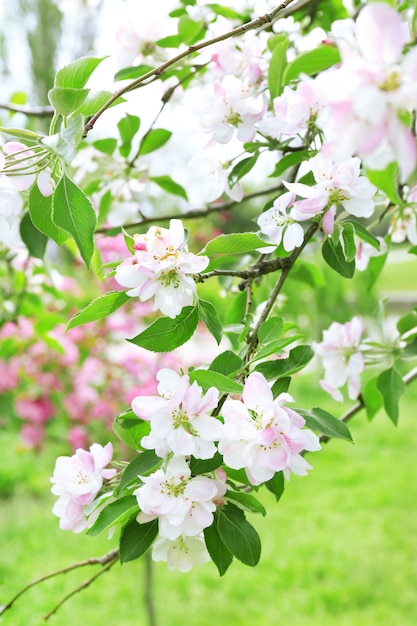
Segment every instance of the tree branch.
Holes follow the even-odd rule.
[[[49,106],[35,107],[31,108],[17,105],[10,104],[0,103],[0,108],[15,113],[22,113],[27,116],[38,117],[52,117],[54,113],[54,109]]]
[[[76,563],[54,572],[41,577],[23,587],[6,605],[1,608],[0,615],[2,615],[13,606],[16,601],[24,594],[32,588],[47,580],[52,578],[61,574],[65,574],[73,570],[87,566],[99,564],[100,565],[105,566],[109,563],[113,564],[119,557],[119,550],[114,550],[101,557],[95,557]]]
[[[284,11],[293,0],[285,0],[269,13],[255,19],[218,36],[188,47],[187,49],[155,68],[147,72],[123,88],[115,92],[112,96],[89,121],[85,126],[84,137],[93,129],[96,122],[107,109],[119,98],[126,93],[136,88],[144,82],[155,76],[160,77],[165,70],[175,64],[179,61],[201,50],[214,44],[240,35],[244,33],[272,23],[280,17],[284,17],[291,14]],[[294,12],[307,4],[309,0],[294,5],[291,12]]]

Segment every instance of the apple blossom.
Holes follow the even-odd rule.
[[[116,269],[115,280],[121,285],[129,288],[126,294],[132,297],[138,296],[141,301],[146,301],[153,297],[155,298],[153,310],[159,310],[171,318],[175,318],[185,306],[193,304],[196,291],[196,286],[194,280],[190,274],[198,273],[207,267],[209,260],[207,256],[199,256],[189,252],[185,240],[184,226],[180,220],[174,219],[170,221],[170,228],[151,227],[145,235],[135,235],[135,252],[133,257],[122,262]]]
[[[300,183],[289,183],[284,181],[285,186],[293,193],[305,199],[294,202],[290,215],[295,220],[307,220],[326,210],[323,220],[324,231],[329,234],[333,233],[336,209],[339,204],[349,213],[357,217],[370,217],[373,213],[375,204],[373,199],[376,189],[365,176],[360,176],[360,159],[356,156],[340,162],[329,161],[321,152],[309,160],[309,166],[315,178],[316,185],[312,186]]]
[[[39,148],[33,149],[20,142],[11,141],[3,145],[2,149],[4,154],[0,155],[0,174],[8,177],[12,186],[19,191],[23,191],[28,189],[36,182],[39,190],[42,195],[46,197],[52,195],[56,185],[51,168],[47,165],[56,158],[45,149]]]
[[[272,207],[260,215],[257,221],[261,231],[266,235],[278,246],[282,240],[284,249],[289,252],[302,244],[304,237],[304,232],[302,226],[296,222],[288,214],[287,210],[292,204],[295,198],[294,193],[288,192],[278,197],[274,202]]]
[[[197,536],[205,528],[213,524],[213,513],[217,506],[212,500],[218,496],[218,485],[213,479],[207,476],[201,476],[191,477],[191,471],[184,458],[180,456],[173,456],[169,462],[165,470],[160,469],[148,476],[139,476],[144,484],[133,492],[137,499],[141,511],[137,517],[138,523],[146,523],[158,517],[159,535],[167,539],[174,540],[182,536]]]
[[[73,530],[73,532],[80,532],[89,526],[86,516],[86,507],[92,503],[103,485],[103,481],[113,478],[116,473],[116,469],[104,469],[111,460],[113,452],[112,444],[108,443],[105,447],[95,443],[91,446],[89,452],[79,448],[72,457],[64,456],[58,457],[56,461],[53,475],[51,479],[52,485],[51,492],[59,497],[53,508],[53,513],[60,518],[60,528],[64,530]]]
[[[234,469],[244,468],[250,482],[254,485],[259,485],[271,479],[276,472],[283,471],[285,476],[289,478],[291,471],[299,475],[305,475],[311,467],[301,455],[304,450],[315,451],[320,449],[319,438],[311,431],[303,428],[305,421],[298,413],[284,406],[288,402],[292,402],[293,398],[288,393],[282,393],[274,400],[270,386],[262,374],[255,372],[248,376],[243,390],[242,401],[228,398],[223,405],[222,414],[224,421],[224,435],[219,442],[219,451],[223,456],[225,464]]]
[[[196,565],[204,564],[210,561],[210,557],[206,547],[203,534],[201,533],[196,536],[181,536],[173,540],[168,539],[162,536],[158,536],[154,542],[152,548],[152,557],[153,561],[166,561],[169,570],[177,569],[182,572],[188,572]]]
[[[157,375],[159,396],[138,396],[132,400],[132,410],[142,419],[150,421],[151,427],[150,435],[143,437],[141,444],[146,448],[155,449],[157,455],[163,458],[171,451],[179,455],[192,455],[196,458],[205,459],[212,458],[216,451],[214,441],[219,439],[222,433],[222,423],[208,414],[218,405],[219,391],[212,386],[204,396],[201,388],[195,381],[192,385],[188,375],[181,376],[169,369],[161,369]]]
[[[323,331],[323,342],[313,344],[315,351],[322,361],[325,372],[324,379],[320,381],[321,386],[337,401],[343,401],[343,396],[339,389],[347,383],[348,387],[348,395],[351,400],[355,399],[359,396],[361,382],[360,377],[364,369],[364,360],[360,342],[365,329],[363,320],[355,316],[352,320],[344,324],[333,322],[328,329]]]

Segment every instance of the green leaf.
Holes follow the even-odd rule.
[[[154,69],[153,67],[148,65],[141,64],[137,66],[127,67],[120,70],[115,74],[114,79],[116,81],[130,79],[136,79]]]
[[[343,250],[346,261],[350,262],[355,259],[356,251],[356,246],[354,238],[355,231],[353,225],[349,222],[343,222],[341,225],[342,230],[342,234]]]
[[[35,143],[39,143],[41,136],[33,131],[25,129],[16,128],[8,127],[0,127],[0,132],[15,138],[20,139],[26,143],[32,144]]]
[[[283,85],[283,77],[286,65],[287,65],[287,58],[286,54],[289,43],[289,38],[285,35],[280,35],[281,39],[276,42],[272,52],[272,56],[269,64],[268,73],[268,84],[271,100],[278,96],[282,93]]]
[[[220,467],[223,461],[222,455],[216,452],[212,458],[208,459],[197,459],[192,456],[190,458],[190,469],[193,476],[198,475],[205,474],[211,472]]]
[[[322,256],[328,265],[342,276],[348,278],[352,278],[355,271],[355,261],[346,261],[342,247],[339,243],[335,245],[330,238],[326,238],[322,247]]]
[[[107,57],[96,58],[92,57],[82,57],[59,70],[56,74],[54,84],[55,87],[80,89],[84,87],[90,77],[99,64]]]
[[[263,515],[261,516],[266,516],[266,510],[264,506],[253,496],[251,494],[240,491],[236,491],[228,490],[225,495],[226,499],[234,504],[239,508],[254,513],[259,513]]]
[[[229,504],[218,509],[217,524],[217,529],[221,539],[224,544],[233,555],[245,564],[253,567],[259,562],[261,551],[261,543],[258,534],[251,524],[246,520],[243,512],[235,506]]]
[[[215,524],[214,524],[204,529],[204,537],[207,549],[212,560],[218,569],[220,576],[223,576],[232,562],[233,556],[221,539],[219,533]]]
[[[195,21],[188,16],[188,14],[183,14],[180,18],[178,22],[178,34],[182,42],[189,46],[193,44],[204,36],[205,32],[205,24],[204,20]]]
[[[257,153],[252,156],[245,158],[238,162],[233,168],[229,175],[229,180],[231,185],[235,184],[248,173],[252,170],[258,159],[259,154]]]
[[[129,464],[124,471],[122,475],[119,487],[119,491],[120,491],[133,482],[138,480],[138,476],[145,476],[156,470],[162,464],[162,459],[155,454],[154,450],[145,450],[138,454]]]
[[[134,136],[138,131],[140,127],[140,118],[134,115],[126,114],[117,124],[122,143],[119,147],[119,151],[122,157],[127,157],[130,153],[132,145],[132,141]]]
[[[118,416],[113,423],[113,431],[119,439],[129,447],[135,450],[139,450],[141,447],[141,441],[143,437],[149,434],[150,430],[150,426],[149,422],[141,420],[136,416],[132,418],[125,418]]]
[[[218,15],[220,15],[229,19],[238,20],[242,20],[242,15],[240,14],[232,8],[228,6],[221,5],[217,3],[209,3],[205,5],[212,10],[212,11]]]
[[[269,177],[279,177],[289,168],[311,158],[312,154],[310,150],[298,150],[284,156],[278,161],[272,174],[269,175]]]
[[[282,328],[283,320],[278,317],[271,317],[261,324],[259,328],[258,334],[259,342],[264,345],[277,340],[282,332]]]
[[[255,369],[263,374],[267,380],[272,380],[282,376],[290,376],[302,369],[314,356],[314,352],[310,345],[301,345],[293,348],[290,352],[288,357],[284,359],[280,359],[258,364]]]
[[[306,426],[311,429],[316,431],[331,438],[336,438],[348,441],[353,442],[351,434],[346,424],[321,408],[316,407],[310,410],[300,409],[295,409],[306,421]]]
[[[398,421],[399,411],[399,400],[401,396],[406,391],[406,386],[401,376],[394,366],[381,373],[378,377],[376,385],[383,397],[385,411],[394,424],[396,425]]]
[[[73,236],[82,257],[87,267],[89,266],[94,249],[94,242],[93,237],[96,224],[96,214],[90,202],[84,192],[64,174],[57,186],[53,195],[53,220],[55,225],[67,231]]]
[[[135,337],[128,341],[153,352],[169,352],[182,345],[192,337],[198,325],[198,306],[186,306],[177,317],[173,319],[167,317],[159,318],[154,322],[145,330]]]
[[[199,317],[204,323],[209,331],[213,336],[218,344],[220,344],[222,333],[223,328],[221,323],[217,312],[214,306],[210,302],[203,300],[198,300],[198,311]]]
[[[135,520],[130,521],[121,531],[120,542],[119,546],[121,563],[125,563],[129,561],[134,560],[142,556],[151,545],[158,534],[158,520],[157,519],[145,524],[140,524]]]
[[[117,140],[114,138],[107,138],[105,139],[101,139],[97,140],[92,144],[94,148],[107,155],[111,156],[116,148],[117,144]]]
[[[237,254],[255,250],[266,246],[265,241],[256,234],[252,232],[246,233],[239,233],[223,234],[208,242],[203,251],[205,254],[210,255],[215,253],[230,254]]]
[[[260,349],[259,349],[251,360],[253,362],[263,359],[273,354],[281,354],[284,348],[298,340],[304,338],[304,335],[300,334],[296,334],[287,337],[279,338],[274,341],[272,341]]]
[[[284,476],[282,471],[281,471],[274,474],[274,475],[270,480],[265,483],[265,485],[270,492],[274,495],[277,502],[279,501],[283,494],[285,489],[285,483]]]
[[[398,163],[392,162],[386,166],[384,170],[366,170],[366,176],[377,188],[384,192],[387,196],[395,205],[404,206],[404,202],[400,195],[398,190],[399,180],[399,176]]]
[[[348,220],[353,226],[357,237],[373,246],[375,249],[380,250],[380,241],[364,226],[360,223],[353,220]],[[348,222],[343,222],[346,223]]]
[[[165,191],[169,193],[183,198],[186,200],[189,200],[187,194],[184,188],[179,184],[174,181],[171,177],[167,175],[162,175],[164,176],[150,177],[149,176],[149,180],[152,181]]]
[[[339,63],[341,59],[339,51],[337,47],[328,45],[321,45],[313,50],[302,54],[299,54],[294,61],[290,62],[285,69],[283,79],[283,84],[286,85],[298,78],[301,73],[309,75],[314,75]]]
[[[67,163],[69,163],[74,159],[77,152],[77,148],[82,139],[84,130],[84,120],[82,114],[75,117],[71,117],[67,127],[62,129],[59,133],[43,138],[41,142],[53,151]]]
[[[90,89],[79,89],[55,87],[48,91],[48,98],[51,104],[57,112],[66,117],[78,109],[86,99],[89,93]]]
[[[48,239],[45,235],[34,226],[29,212],[24,214],[24,215],[20,223],[20,234],[23,241],[28,249],[30,255],[36,258],[43,259],[45,252]]]
[[[171,35],[173,36],[168,36],[163,38],[156,41],[155,44],[156,45],[163,48],[178,48],[182,43],[181,38],[177,35]]]
[[[273,384],[271,389],[274,399],[280,395],[281,393],[285,393],[288,391],[291,381],[291,377],[282,377],[284,378],[280,378]]]
[[[215,358],[209,367],[209,370],[217,372],[227,376],[234,374],[239,371],[243,366],[243,360],[236,354],[230,350],[226,350]]]
[[[399,333],[402,335],[417,327],[417,310],[413,309],[399,319],[396,326]]]
[[[381,408],[383,404],[383,398],[377,386],[377,377],[374,377],[368,381],[368,382],[362,390],[362,394],[368,419],[371,420]]]
[[[70,320],[67,325],[67,331],[71,328],[107,317],[127,302],[131,298],[122,291],[113,291],[96,298],[83,309],[75,314]]]
[[[134,495],[129,495],[108,504],[100,513],[96,520],[88,530],[86,534],[94,536],[97,535],[118,523],[124,522],[130,518],[136,513],[135,518],[139,510],[137,501]]]
[[[152,128],[144,135],[141,141],[139,149],[139,156],[144,155],[155,151],[164,145],[171,138],[172,132],[162,128]]]
[[[197,370],[190,371],[190,381],[196,381],[203,389],[207,389],[213,386],[217,388],[222,393],[232,393],[241,394],[243,390],[243,386],[220,373],[210,370]]]
[[[74,113],[75,115],[80,114],[87,117],[93,115],[107,103],[113,96],[112,92],[104,90],[94,92],[90,92],[85,100],[81,105]],[[127,101],[122,97],[120,97],[107,108],[110,108]]]

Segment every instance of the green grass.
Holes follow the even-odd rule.
[[[314,468],[306,479],[293,476],[280,503],[275,504],[270,493],[261,493],[268,510],[268,517],[249,516],[262,538],[263,550],[260,565],[252,569],[235,561],[222,579],[213,565],[200,566],[188,574],[170,573],[164,564],[154,564],[154,595],[159,625],[216,626],[268,626],[279,623],[295,626],[415,626],[417,611],[417,541],[416,489],[417,479],[417,431],[415,427],[416,385],[404,397],[399,427],[395,428],[382,413],[370,424],[362,413],[350,423],[356,445],[333,440],[320,452],[308,456]],[[54,461],[45,457],[39,460],[15,452],[8,444],[3,455],[3,475],[14,475],[20,482],[14,494],[1,502],[0,529],[2,540],[0,604],[4,603],[28,581],[82,559],[100,555],[115,547],[115,542],[104,537],[92,538],[59,531],[57,520],[50,512],[54,498],[49,493],[48,477]],[[75,595],[50,619],[53,626],[66,626],[70,624],[132,626],[147,624],[144,602],[144,562],[138,561],[121,566],[117,564],[89,588]],[[0,625],[31,626],[43,623],[42,618],[61,598],[96,571],[97,566],[61,575],[29,591],[0,621]],[[294,395],[302,393],[303,384],[295,380]],[[309,392],[309,400],[315,402],[314,394]]]

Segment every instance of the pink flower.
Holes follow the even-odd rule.
[[[200,256],[188,252],[183,225],[180,220],[174,219],[170,221],[170,228],[151,227],[145,235],[136,235],[135,240],[135,256],[123,262],[116,269],[115,279],[121,285],[130,289],[126,294],[132,297],[138,296],[141,301],[146,301],[155,297],[153,311],[159,310],[173,319],[181,312],[183,307],[193,304],[196,291],[195,282],[191,275],[202,271],[209,263],[208,257]]]
[[[191,477],[191,472],[184,458],[179,456],[174,456],[168,464],[165,470],[161,469],[146,477],[140,476],[144,484],[133,492],[137,499],[141,511],[137,518],[139,523],[145,523],[154,519],[158,518],[160,536],[172,541],[181,537],[196,536],[200,534],[202,530],[213,523],[213,513],[216,508],[213,500],[218,494],[218,487],[214,480],[206,476]]]
[[[296,222],[288,215],[287,210],[289,206],[293,203],[295,196],[292,192],[281,194],[274,202],[272,208],[266,211],[260,215],[257,221],[261,231],[265,234],[278,246],[282,240],[284,249],[289,252],[302,244],[304,237],[304,232],[302,226]]]
[[[222,144],[229,142],[237,130],[237,139],[242,142],[247,142],[252,140],[255,134],[255,123],[263,117],[265,110],[263,99],[259,96],[254,96],[249,83],[231,75],[226,75],[221,82],[214,82],[213,93],[200,102],[196,112],[200,119],[201,129],[212,134],[214,140]]]
[[[64,530],[71,530],[79,532],[88,526],[85,510],[87,506],[91,504],[103,485],[103,479],[107,480],[112,478],[116,473],[116,469],[104,469],[111,460],[113,452],[112,444],[108,443],[104,448],[98,444],[92,444],[89,452],[79,448],[72,457],[62,456],[57,458],[53,476],[50,481],[54,484],[51,489],[53,494],[59,496],[52,512],[60,518],[60,528]]]
[[[288,479],[291,471],[299,475],[305,475],[311,467],[300,454],[304,450],[314,451],[320,449],[319,438],[309,429],[302,430],[305,420],[294,411],[284,406],[285,403],[294,401],[289,394],[283,393],[274,399],[269,385],[264,377],[259,372],[253,372],[246,380],[241,401],[228,398],[224,404],[222,411],[224,419],[224,436],[219,443],[219,451],[223,456],[225,464],[234,469],[244,468],[250,483],[258,485],[271,479],[276,472],[283,471]]]
[[[180,376],[171,369],[161,369],[157,375],[159,396],[137,396],[132,402],[132,409],[142,419],[150,421],[151,427],[150,435],[143,437],[141,444],[146,448],[155,450],[158,456],[164,457],[171,451],[179,455],[192,455],[196,458],[207,459],[212,458],[216,451],[214,443],[222,434],[222,426],[221,422],[208,414],[217,406],[219,394],[218,390],[212,386],[204,396],[201,388],[195,381],[191,386],[188,375]]]
[[[376,189],[365,176],[360,176],[360,160],[356,156],[341,162],[332,162],[325,158],[323,154],[319,153],[308,162],[317,185],[311,186],[300,183],[289,183],[284,181],[285,185],[292,193],[306,199],[295,202],[290,213],[291,218],[295,220],[308,220],[326,210],[326,214],[323,220],[323,227],[328,234],[332,234],[334,227],[334,219],[337,206],[341,205],[348,213],[358,217],[370,217],[374,210],[374,203],[373,199]]]
[[[353,400],[358,397],[360,390],[360,376],[364,368],[364,360],[360,343],[364,330],[364,324],[362,318],[354,317],[351,321],[344,324],[333,322],[329,328],[323,331],[323,342],[314,344],[315,353],[321,358],[325,372],[325,377],[320,382],[321,386],[337,401],[343,401],[343,396],[339,389],[348,383],[348,397]]]

